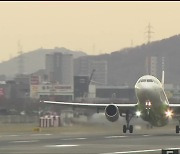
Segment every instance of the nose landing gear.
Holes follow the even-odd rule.
[[[176,133],[179,133],[180,131],[180,126],[178,125],[176,125]],[[180,125],[180,120],[178,120],[179,122]]]

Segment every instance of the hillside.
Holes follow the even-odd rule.
[[[162,57],[165,57],[165,83],[172,83],[176,85],[180,85],[180,35],[176,35],[162,40],[152,42],[148,44],[143,44],[143,45],[131,48],[127,48],[117,51],[115,51],[110,54],[106,54],[95,56],[88,56],[82,52],[72,51],[64,48],[46,49],[39,49],[23,54],[24,60],[24,68],[26,74],[32,73],[40,69],[45,69],[45,54],[56,52],[70,53],[74,55],[75,59],[75,75],[82,74],[79,71],[79,67],[82,63],[81,60],[85,58],[85,62],[88,61],[99,61],[104,60],[108,62],[108,85],[120,86],[121,85],[128,85],[133,87],[138,78],[146,73],[146,65],[145,67],[147,57],[153,56],[157,57],[157,77],[161,80],[162,62]],[[0,75],[3,74],[7,76],[14,76],[18,71],[18,57],[16,57],[0,64]]]
[[[45,67],[45,55],[48,54],[56,52],[68,53],[73,54],[74,58],[77,58],[81,56],[85,56],[86,55],[84,52],[78,51],[72,51],[65,48],[57,48],[57,47],[53,49],[45,49],[41,48],[33,51],[28,52],[23,54],[24,68],[24,72],[25,74],[29,74],[34,72],[40,69],[44,69]],[[16,74],[18,73],[19,62],[19,56],[14,58],[13,58],[7,61],[0,63],[0,74],[6,74],[4,75],[9,76],[13,77]]]
[[[108,84],[111,85],[125,85],[134,86],[135,83],[139,77],[145,74],[146,74],[146,66],[145,68],[146,61],[146,57],[155,56],[157,57],[157,76],[160,80],[161,78],[162,64],[162,57],[165,57],[165,82],[168,83],[179,84],[180,86],[180,35],[177,35],[172,37],[157,41],[152,42],[148,44],[143,44],[143,45],[132,48],[128,48],[113,52],[111,54],[107,54],[103,55],[87,57],[88,60],[91,61],[95,60],[98,61],[103,60],[107,60],[108,64]],[[76,64],[79,65],[78,61],[79,61],[83,58],[79,58],[76,60]],[[76,68],[77,74],[80,73]]]

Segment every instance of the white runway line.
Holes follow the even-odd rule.
[[[47,145],[44,147],[51,147],[49,148],[60,147],[75,147],[80,145]]]
[[[152,135],[145,134],[142,136],[147,137]]]
[[[108,136],[103,138],[109,139],[114,138],[120,138],[129,137],[127,136]]]
[[[100,153],[103,154],[120,154],[133,153],[142,153],[149,152],[160,151],[163,149],[152,149],[150,150],[140,150],[130,151],[118,152],[104,153]]]
[[[51,134],[31,134],[31,136],[49,136],[53,134]]]
[[[10,143],[29,143],[38,142],[40,140],[19,140],[15,141],[11,141]]]
[[[70,139],[66,138],[68,139],[61,139],[64,140],[84,140],[88,138],[68,138]]]
[[[5,137],[16,137],[21,135],[15,135],[11,134],[13,135],[2,135]]]

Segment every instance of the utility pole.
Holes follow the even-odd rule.
[[[151,74],[151,69],[152,57],[149,52],[148,54],[147,52],[146,61],[146,66],[145,64],[146,68],[146,74]],[[152,33],[154,33],[152,30],[153,27],[152,27],[150,23],[149,23],[147,27],[146,26],[147,30],[145,33],[147,34],[147,43],[148,45],[151,41],[152,35]]]
[[[18,72],[19,74],[23,74],[24,72],[24,59],[23,55],[22,46],[20,43],[20,41],[18,41],[18,56],[19,54],[18,61]]]

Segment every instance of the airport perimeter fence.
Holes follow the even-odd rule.
[[[41,117],[37,116],[21,115],[1,115],[0,118],[0,124],[10,124],[17,123],[15,124],[26,123],[34,123],[38,125],[40,126],[38,127],[58,127],[62,126],[62,124],[61,117],[59,116],[45,116]]]
[[[39,117],[40,116],[36,116],[22,115],[1,115],[0,118],[0,123],[3,123],[1,124],[6,123],[37,123],[38,125]]]

